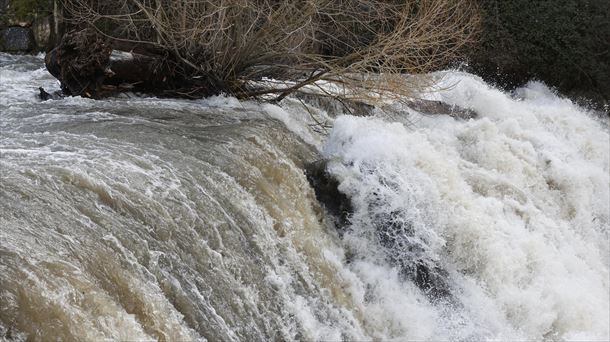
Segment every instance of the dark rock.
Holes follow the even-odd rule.
[[[452,299],[450,287],[446,280],[448,276],[447,272],[433,262],[426,259],[426,250],[424,246],[411,242],[415,233],[412,225],[397,219],[400,213],[378,214],[371,218],[379,241],[385,250],[388,262],[399,269],[402,278],[413,282],[433,301]],[[327,162],[323,160],[306,165],[306,177],[313,188],[317,199],[326,209],[329,214],[334,218],[335,224],[341,236],[349,229],[350,219],[354,209],[349,198],[338,190],[339,183],[327,170]],[[377,205],[373,194],[371,201],[372,206]],[[382,200],[378,205],[384,205]]]
[[[51,94],[51,93],[46,92],[44,88],[40,87],[39,88],[39,97],[42,101],[51,100],[55,100],[60,99],[64,96],[61,95],[61,93],[55,92]]]
[[[35,41],[34,36],[31,29],[26,27],[9,27],[4,29],[0,33],[0,50],[8,52],[29,52],[35,49]]]
[[[407,105],[411,108],[425,115],[447,115],[459,119],[465,119],[463,120],[474,119],[478,117],[477,113],[472,110],[463,108],[456,106],[450,105],[446,103],[439,101],[435,101],[419,99],[417,100],[412,100],[407,102]]]
[[[313,105],[326,111],[332,117],[343,114],[347,114],[357,116],[369,116],[373,114],[375,106],[359,101],[344,99],[338,99],[334,97],[322,94],[315,94],[300,92],[296,92],[295,96],[306,103]],[[435,101],[419,99],[415,99],[405,101],[408,107],[419,112],[424,115],[447,115],[459,119],[467,120],[477,118],[477,113],[472,110],[449,104],[439,101]],[[394,112],[396,110],[387,106],[380,108],[386,111]]]
[[[345,99],[338,99],[334,97],[322,94],[316,94],[301,92],[296,92],[295,96],[299,99],[318,108],[325,110],[332,118],[341,114],[348,114],[356,116],[368,116],[372,114],[375,107],[360,101]]]
[[[409,222],[405,222],[399,219],[400,212],[393,212],[389,214],[384,213],[373,216],[373,221],[380,243],[386,250],[387,259],[393,265],[399,268],[401,277],[412,280],[429,298],[435,300],[447,298],[451,296],[450,288],[446,280],[448,276],[447,272],[437,265],[426,258],[426,247],[412,241],[415,234],[414,228]]]
[[[349,225],[349,217],[353,211],[350,201],[347,196],[338,190],[339,182],[327,172],[327,162],[322,160],[306,165],[305,171],[306,177],[314,190],[317,200],[325,207],[328,212],[335,220],[336,225],[340,232]]]
[[[431,267],[421,263],[416,263],[415,272],[413,279],[416,285],[430,298],[434,301],[443,300],[451,298],[452,296],[449,285],[447,283],[448,273],[436,265]]]
[[[49,100],[51,98],[51,94],[47,93],[44,89],[45,88],[39,87],[39,98],[43,101]]]

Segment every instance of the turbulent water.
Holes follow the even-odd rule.
[[[0,55],[0,337],[9,340],[244,340],[609,340],[609,224],[610,198],[608,121],[555,94],[537,82],[509,94],[493,88],[473,75],[455,72],[438,73],[440,90],[426,96],[475,111],[478,117],[466,121],[443,115],[424,115],[397,105],[391,113],[379,111],[368,117],[329,114],[319,107],[304,108],[298,100],[286,99],[279,107],[221,97],[198,101],[179,101],[127,96],[101,101],[73,98],[41,102],[35,96],[39,85],[50,91],[59,85],[42,67],[41,58]],[[336,227],[305,178],[304,166],[320,159],[328,160],[327,169],[352,204],[346,227]],[[425,268],[433,285],[424,287],[418,275]]]

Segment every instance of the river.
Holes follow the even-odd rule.
[[[455,71],[438,72],[439,89],[424,96],[475,111],[477,118],[459,119],[444,115],[424,115],[400,106],[390,114],[378,111],[367,117],[334,114],[312,105],[307,112],[299,100],[287,98],[279,106],[221,96],[194,101],[125,96],[102,100],[71,98],[41,102],[36,96],[39,85],[50,91],[60,88],[56,80],[45,71],[41,57],[0,55],[0,335],[5,340],[197,340],[222,341],[313,340],[609,340],[609,308],[610,141],[607,118],[584,109],[534,81],[510,94],[494,88],[473,75]],[[327,159],[327,172],[338,181],[338,190],[349,198],[352,208],[344,228],[319,203],[304,171],[310,163]],[[421,266],[436,285],[421,285]]]

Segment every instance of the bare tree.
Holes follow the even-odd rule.
[[[445,65],[455,57],[476,35],[479,20],[477,8],[473,0],[195,0],[65,0],[65,7],[77,24],[92,27],[115,46],[138,47],[162,57],[167,68],[184,79],[206,79],[221,91],[243,98],[265,96],[280,100],[287,95],[305,87],[319,87],[322,82],[331,82],[334,86],[333,96],[373,101],[384,98],[407,95],[421,84],[413,84],[411,78],[404,77],[404,73],[415,74],[431,71]],[[282,82],[272,84],[258,81],[271,77]],[[320,87],[321,92],[329,89]]]

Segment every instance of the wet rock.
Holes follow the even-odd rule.
[[[377,214],[371,217],[380,244],[384,247],[388,262],[399,269],[402,278],[413,282],[433,301],[451,298],[450,287],[446,280],[448,276],[447,272],[433,262],[426,259],[426,252],[425,248],[411,241],[415,233],[411,224],[402,222],[395,217],[399,213],[390,213],[388,214]],[[316,199],[323,205],[334,220],[340,235],[344,234],[350,225],[350,217],[354,211],[351,201],[347,196],[338,189],[339,183],[327,170],[327,162],[323,160],[306,165],[306,176],[316,195]]]
[[[10,27],[3,29],[0,33],[0,50],[8,52],[23,52],[21,53],[29,52],[35,49],[35,39],[31,29],[26,27]]]
[[[399,219],[400,212],[382,213],[374,216],[372,220],[379,240],[381,244],[388,251],[386,252],[388,261],[399,269],[401,277],[412,281],[430,298],[434,300],[447,298],[451,296],[450,287],[447,282],[448,276],[447,272],[434,262],[426,258],[428,252],[425,246],[412,241],[415,234],[414,228],[409,222],[405,222]]]
[[[332,118],[342,114],[347,114],[357,116],[368,116],[372,114],[375,107],[360,101],[345,99],[339,100],[331,96],[320,94],[315,94],[300,92],[296,92],[295,96],[306,103],[313,105],[318,108],[321,108],[327,112]]]
[[[460,106],[451,105],[444,102],[419,99],[417,100],[413,100],[407,101],[407,106],[425,115],[447,115],[455,118],[464,120],[473,119],[477,118],[477,113],[472,110],[459,107]]]
[[[338,190],[339,182],[327,172],[327,162],[322,160],[306,165],[305,171],[306,176],[314,191],[317,199],[334,219],[337,227],[341,233],[345,227],[349,225],[349,217],[353,212],[352,206],[347,196]]]
[[[42,101],[53,100],[61,99],[63,97],[61,93],[56,91],[57,92],[50,93],[46,92],[44,88],[43,87],[39,87],[39,97]]]
[[[43,89],[45,88],[39,87],[39,98],[44,101],[49,100],[51,98],[51,94],[50,94]]]
[[[359,101],[343,99],[339,100],[333,97],[321,94],[301,93],[297,92],[295,96],[306,103],[313,105],[326,111],[332,118],[342,114],[347,114],[357,116],[369,116],[373,114],[375,106]],[[462,120],[474,119],[478,116],[475,111],[457,106],[448,104],[444,102],[419,99],[413,99],[402,102],[410,108],[424,115],[447,115]],[[391,105],[379,107],[386,112],[390,112],[399,114],[403,111],[402,107],[394,108]]]

